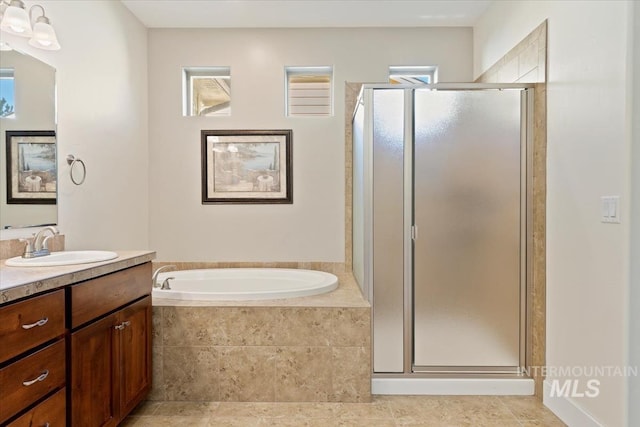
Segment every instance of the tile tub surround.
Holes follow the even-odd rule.
[[[398,426],[459,427],[467,426],[486,427],[565,427],[563,423],[534,397],[507,396],[374,396],[371,403],[248,403],[224,402],[144,402],[123,422],[122,427],[143,426],[206,426],[210,427],[235,426],[249,427],[254,426],[312,426],[325,427],[350,426],[375,427]]]
[[[351,269],[343,263],[329,262],[237,262],[186,262],[180,261],[176,262],[162,261],[153,261],[153,269],[168,265],[175,265],[177,270],[205,269],[210,268],[278,268],[301,269],[305,269],[322,271],[338,275],[345,273],[350,273]]]
[[[352,277],[344,273],[339,275],[339,288],[327,294],[309,297],[260,301],[179,301],[163,300],[154,301],[153,317],[154,385],[148,400],[155,401],[287,402],[369,402],[371,398],[370,306],[362,297]]]

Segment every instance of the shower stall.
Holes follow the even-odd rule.
[[[464,84],[436,84],[423,86],[364,85],[353,117],[353,263],[354,276],[372,305],[373,367],[374,378],[517,378],[527,363],[527,290],[531,236],[530,221],[531,155],[533,92],[530,85]]]

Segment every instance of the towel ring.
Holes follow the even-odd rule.
[[[70,154],[67,157],[67,162],[70,166],[70,176],[71,180],[75,185],[79,185],[83,184],[86,178],[86,166],[84,162],[80,158],[76,158],[74,155]],[[73,171],[76,164],[80,164],[82,167],[82,172],[81,179],[77,180],[74,177]]]

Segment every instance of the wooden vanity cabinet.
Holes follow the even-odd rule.
[[[115,426],[145,397],[151,387],[151,267],[148,263],[69,287],[71,308],[70,363],[69,389],[71,405],[70,412],[71,425],[84,427]]]
[[[64,321],[65,305],[64,290],[59,290],[0,306],[0,426],[13,419],[8,425],[15,426],[25,425],[24,420],[36,417],[43,422],[37,425],[65,426],[64,414],[66,402],[64,396],[64,389],[66,376],[65,355],[65,326]],[[14,420],[20,413],[24,413],[18,420]],[[59,396],[50,401],[52,395]]]
[[[15,427],[39,426],[62,427],[94,427],[118,425],[146,395],[151,387],[151,263],[147,262],[46,293],[39,294],[0,306],[0,426]]]

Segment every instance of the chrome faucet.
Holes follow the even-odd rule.
[[[176,269],[176,265],[165,265],[155,270],[152,277],[152,287],[155,288],[159,287],[164,290],[165,289],[170,289],[168,280],[170,279],[174,279],[174,277],[172,277],[168,278],[163,281],[162,285],[158,285],[157,280],[157,278],[160,272],[167,269],[171,268]]]
[[[49,255],[48,242],[50,238],[60,233],[54,226],[48,226],[38,231],[38,233],[29,238],[19,239],[23,242],[26,242],[25,250],[22,256],[24,258],[34,258]],[[45,237],[46,232],[50,232],[50,236]]]
[[[162,283],[160,287],[161,290],[171,290],[169,280],[174,279],[176,278],[174,277],[167,277]]]

